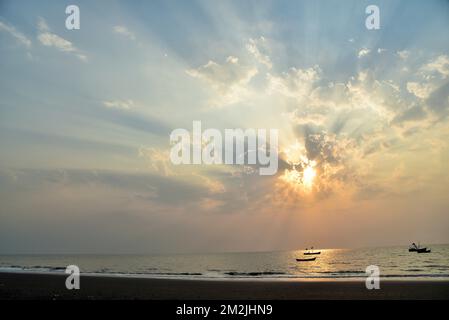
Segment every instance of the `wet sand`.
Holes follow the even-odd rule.
[[[252,299],[257,300],[275,299],[274,300],[369,299],[449,299],[449,281],[381,281],[380,290],[367,290],[363,281],[310,281],[230,280],[192,280],[156,279],[103,276],[81,276],[80,290],[66,290],[65,285],[66,274],[0,273],[0,299],[40,299],[51,300],[84,299],[100,300],[105,299],[158,299],[193,300],[197,299],[228,300]]]

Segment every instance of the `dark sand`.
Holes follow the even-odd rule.
[[[66,275],[48,274],[14,273],[0,273],[0,299],[54,299],[58,300],[71,299],[174,299],[181,300],[204,299],[260,299],[292,300],[303,299],[449,299],[449,281],[381,281],[381,290],[366,290],[364,281],[304,281],[234,280],[226,281],[154,279],[99,276],[81,276],[80,290],[66,290],[65,285]]]

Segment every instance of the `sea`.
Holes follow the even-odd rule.
[[[349,249],[313,249],[322,252],[318,255],[304,255],[305,251],[301,250],[266,252],[254,252],[194,254],[113,255],[55,255],[0,255],[0,272],[64,273],[67,266],[72,265],[78,266],[82,274],[129,277],[219,280],[265,279],[282,281],[286,279],[309,280],[333,280],[364,279],[368,276],[367,267],[373,265],[378,267],[381,279],[404,280],[449,280],[449,244],[426,246],[431,249],[431,253],[408,252],[408,246]],[[297,258],[309,258],[316,257],[316,261],[296,261]]]

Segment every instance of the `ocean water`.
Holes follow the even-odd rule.
[[[67,265],[77,265],[83,274],[95,274],[159,278],[214,279],[336,279],[351,279],[366,278],[365,268],[371,264],[380,267],[380,278],[412,280],[449,280],[449,245],[431,245],[432,253],[420,254],[413,252],[408,252],[408,247],[403,246],[399,247],[350,249],[315,249],[321,251],[316,260],[308,262],[297,262],[295,258],[305,258],[314,256],[304,256],[302,251],[289,251],[242,253],[198,254],[152,255],[0,255],[0,271],[15,272],[50,272],[63,273]]]

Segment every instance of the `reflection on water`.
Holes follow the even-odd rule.
[[[366,276],[365,270],[368,265],[378,265],[381,272],[381,277],[395,279],[449,279],[449,245],[434,245],[430,254],[409,253],[407,247],[367,248],[359,249],[316,249],[322,252],[316,256],[316,261],[297,262],[295,258],[304,258],[303,251],[263,252],[253,253],[188,254],[170,255],[57,255],[0,256],[0,271],[12,271],[63,272],[66,266],[72,264],[78,265],[83,273],[90,273],[128,275],[152,277],[240,279],[245,278],[273,278],[277,279],[292,278],[319,278],[328,279],[351,278],[361,278]]]

